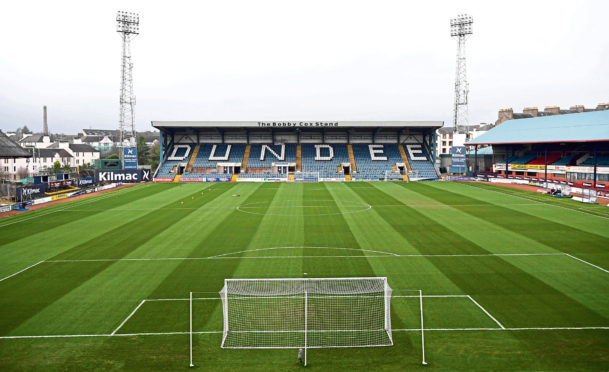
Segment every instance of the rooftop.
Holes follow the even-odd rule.
[[[26,149],[22,148],[19,144],[14,141],[6,136],[1,130],[0,133],[0,158],[13,158],[32,157],[31,153]]]
[[[493,144],[549,143],[564,142],[590,142],[609,141],[609,111],[595,111],[588,112],[509,120],[474,139],[465,145]]]
[[[71,158],[72,156],[71,154],[64,149],[57,149],[41,148],[37,148],[34,153],[36,157],[47,157],[51,158],[55,156],[57,153],[62,158]]]
[[[439,128],[443,126],[443,121],[152,121],[152,126],[156,128],[233,128],[282,128],[286,129],[293,128],[314,128],[318,129],[327,128],[373,128],[378,127],[399,128],[410,127],[433,128]]]

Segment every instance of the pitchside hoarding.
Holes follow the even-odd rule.
[[[151,181],[151,177],[150,170],[144,170],[97,170],[96,173],[95,178],[97,182],[121,182],[125,183],[146,182]]]
[[[131,147],[127,148],[123,148],[123,168],[126,169],[137,169],[138,167],[137,148]]]
[[[31,199],[39,196],[45,193],[46,189],[46,184],[37,184],[39,185],[34,185],[16,188],[16,196],[18,200]]]
[[[81,187],[93,185],[95,182],[95,181],[94,177],[87,177],[85,178],[80,178],[78,181],[78,186]]]

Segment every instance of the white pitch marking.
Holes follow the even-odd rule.
[[[68,263],[71,262],[105,262],[134,261],[165,261],[188,260],[205,260],[228,259],[274,259],[283,258],[288,259],[311,258],[388,258],[411,257],[475,257],[530,256],[563,256],[568,254],[562,252],[552,253],[513,253],[479,254],[402,254],[404,255],[386,252],[382,255],[310,255],[288,256],[239,256],[231,257],[225,255],[257,251],[255,250],[248,250],[246,251],[234,252],[221,255],[205,257],[170,257],[148,258],[126,258],[114,259],[110,258],[88,259],[73,259],[45,260],[44,262]],[[329,248],[331,247],[284,247],[287,248]],[[356,249],[352,249],[357,251],[379,252],[381,251],[375,251]],[[265,248],[259,250],[279,249],[277,248]],[[331,248],[333,249],[350,249],[352,248]]]
[[[466,296],[476,305],[488,316],[503,329],[505,329],[505,327],[494,317],[483,307],[469,295]]]
[[[556,253],[499,253],[477,254],[407,254],[397,255],[400,257],[490,257],[499,256],[497,257],[506,256],[560,256],[565,254],[557,251]]]
[[[109,334],[81,334],[59,335],[27,335],[5,336],[0,336],[0,339],[27,339],[50,338],[73,338],[96,337],[125,337],[148,336],[179,335],[186,335],[190,332],[146,332],[142,333],[133,333]],[[515,328],[425,328],[425,331],[437,331],[441,332],[464,331],[558,331],[565,330],[569,331],[574,330],[609,330],[609,326],[601,326],[597,327],[537,327]],[[392,329],[392,332],[421,332],[420,328],[412,329]],[[197,331],[192,334],[220,334],[224,331]]]
[[[42,260],[19,271],[15,273],[1,279],[0,278],[0,282],[1,282],[12,277],[17,275],[25,271],[42,263],[46,261]]]
[[[539,331],[582,330],[609,330],[609,326],[603,326],[599,327],[527,327],[505,328],[425,328],[425,331],[492,331]],[[413,329],[392,329],[393,332],[420,332],[420,328],[415,328]]]
[[[533,199],[522,196],[512,194],[496,190],[492,190],[484,188],[477,187],[463,183],[464,185],[481,190],[492,192],[499,193],[503,195],[513,196],[514,197],[532,201],[541,204],[569,210],[605,219],[609,219],[609,217],[603,216],[588,212],[582,211],[578,209],[569,208]]]
[[[479,206],[481,207],[485,207],[488,205],[482,203],[474,204],[476,203],[466,204],[443,204],[439,202],[436,204],[430,203],[418,204],[416,203],[410,204],[405,201],[403,204],[372,204],[373,208],[380,207],[409,207],[418,208],[433,207],[435,208],[439,207],[443,208],[464,207],[475,207]],[[493,203],[494,205],[503,207],[516,206],[531,206],[538,205],[538,203],[524,203],[502,204],[497,204]]]
[[[609,270],[603,268],[599,266],[593,264],[589,262],[579,258],[567,253],[563,253],[567,256],[571,257],[571,258],[579,261],[586,264],[596,268],[604,272],[609,273]]]
[[[467,295],[423,295],[424,298],[465,298],[470,297]],[[153,299],[145,299],[144,301],[150,302],[161,301],[189,301],[189,298],[155,298]],[[421,296],[415,295],[392,295],[391,298],[418,298]],[[343,298],[353,297],[360,298],[385,298],[382,295],[378,296],[337,296]],[[221,298],[194,298],[193,296],[193,300],[221,300]],[[268,297],[257,296],[256,298],[277,298],[272,296]],[[252,299],[252,297],[243,297],[243,299]],[[319,298],[328,298],[333,296],[325,296]],[[301,297],[303,296],[297,295],[289,297]],[[315,298],[314,296],[309,298]],[[238,297],[233,299],[239,299]]]
[[[366,252],[379,253],[390,256],[399,256],[399,254],[388,252],[373,250],[354,248],[329,247],[320,247],[298,246],[284,246],[282,247],[278,247],[262,248],[232,252],[227,253],[213,256],[209,256],[208,258],[217,258],[236,254],[253,252],[260,251],[272,250],[287,249],[316,249],[349,250]]]
[[[146,185],[139,187],[138,186],[125,190],[127,191],[119,190],[115,190],[114,193],[109,193],[112,195],[101,195],[96,197],[92,200],[86,200],[82,202],[77,201],[73,201],[67,204],[77,203],[78,204],[67,206],[69,207],[54,210],[47,213],[42,213],[26,218],[20,219],[16,221],[0,224],[0,228],[4,227],[25,221],[40,217],[59,212],[68,210],[74,207],[79,207],[83,205],[88,204],[112,197],[119,196],[131,191],[140,190],[143,188],[147,187],[150,185]]]
[[[114,336],[117,331],[132,317],[135,313],[146,301],[144,298],[139,304],[127,317],[127,318],[123,320],[123,322],[109,335]]]

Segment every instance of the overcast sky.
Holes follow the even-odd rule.
[[[437,120],[451,124],[454,92],[456,41],[450,37],[449,19],[464,12],[474,16],[473,35],[467,40],[467,70],[470,87],[470,123],[493,122],[500,108],[512,107],[519,112],[524,106],[576,105],[590,106],[609,101],[609,1],[352,1],[315,0],[297,1],[71,1],[4,1],[0,18],[0,130],[9,131],[26,124],[33,132],[42,130],[42,105],[48,105],[50,132],[75,133],[83,128],[118,128],[121,47],[115,19],[117,9],[140,13],[140,35],[132,42],[137,131],[149,130],[151,120]]]

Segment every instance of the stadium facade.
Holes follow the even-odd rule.
[[[604,196],[609,196],[609,111],[596,111],[507,121],[466,144],[470,146],[475,146],[474,157],[477,157],[478,147],[492,145],[492,166],[488,169],[478,169],[480,162],[476,158],[473,171],[484,177],[530,183],[551,188],[572,187],[583,190],[593,190]]]
[[[440,177],[435,164],[436,130],[444,125],[442,121],[225,121],[221,122],[205,121],[153,121],[151,125],[160,131],[160,144],[161,164],[154,175],[154,180],[158,182],[186,182],[229,181],[249,182],[284,181],[406,180],[432,180]]]

